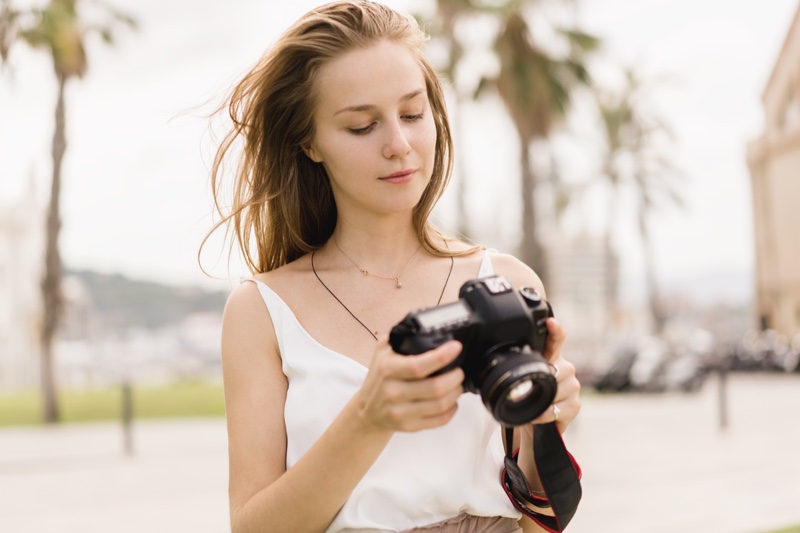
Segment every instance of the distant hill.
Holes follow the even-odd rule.
[[[229,293],[222,291],[211,291],[198,287],[172,286],[150,281],[134,280],[119,274],[106,274],[85,270],[67,271],[68,275],[77,277],[88,291],[91,302],[92,311],[105,328],[112,329],[132,327],[157,328],[181,321],[185,317],[196,312],[222,312]]]

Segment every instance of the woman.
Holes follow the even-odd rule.
[[[514,507],[498,481],[503,458],[500,428],[476,395],[463,393],[461,368],[428,378],[456,358],[462,348],[456,340],[414,357],[395,354],[387,342],[388,331],[409,312],[455,300],[464,281],[493,273],[505,276],[515,286],[543,287],[535,273],[511,256],[489,253],[445,236],[431,227],[427,218],[449,180],[452,146],[442,88],[421,50],[426,39],[415,22],[379,4],[358,0],[331,3],[308,13],[292,26],[233,91],[228,107],[235,125],[217,153],[211,179],[218,192],[224,163],[241,141],[242,152],[233,186],[233,205],[220,224],[229,224],[255,276],[232,292],[224,313],[222,355],[229,440],[231,521],[233,532],[260,531],[314,532],[331,531],[543,531]],[[552,318],[545,356],[557,368],[558,392],[553,405],[533,423],[557,422],[562,432],[579,411],[579,387],[573,367],[559,355],[566,334]],[[533,424],[523,428],[519,462],[534,492],[541,487],[530,452]]]

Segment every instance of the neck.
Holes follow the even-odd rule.
[[[325,247],[330,251],[342,254],[356,263],[360,267],[370,269],[386,275],[392,275],[420,248],[420,242],[414,230],[410,219],[406,218],[403,222],[396,222],[384,221],[378,224],[374,220],[367,224],[356,223],[340,218],[331,240]],[[336,250],[337,244],[340,250]]]

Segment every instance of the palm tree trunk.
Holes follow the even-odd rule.
[[[654,334],[659,335],[663,333],[666,322],[666,318],[661,305],[657,283],[654,252],[644,213],[640,213],[639,217],[640,233],[644,255],[644,263],[646,290],[648,305],[653,321]]]
[[[520,134],[521,195],[522,199],[522,230],[521,247],[519,255],[520,259],[533,269],[544,282],[547,276],[544,252],[537,235],[537,225],[535,193],[536,183],[536,175],[532,166],[530,156],[530,148],[531,140]]]
[[[65,109],[64,96],[66,77],[58,74],[58,92],[55,116],[55,128],[52,146],[52,157],[53,161],[51,191],[46,223],[45,271],[41,285],[44,311],[41,339],[41,381],[43,400],[43,418],[46,423],[55,423],[61,420],[56,391],[55,367],[53,353],[53,342],[57,329],[63,303],[61,291],[61,261],[58,245],[58,241],[61,224],[59,206],[60,202],[61,170],[63,158],[66,148],[65,125]]]

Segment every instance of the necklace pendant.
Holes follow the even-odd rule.
[[[395,277],[394,279],[396,286],[397,290],[398,289],[402,288],[402,283],[399,279]]]

